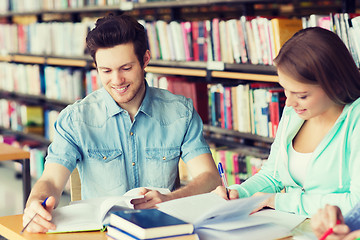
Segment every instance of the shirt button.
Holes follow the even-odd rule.
[[[130,135],[133,136],[133,132],[130,132]]]
[[[132,162],[132,166],[135,166],[135,162]]]
[[[166,160],[166,157],[165,156],[161,159]]]
[[[103,160],[106,160],[108,158],[105,156],[103,156]]]

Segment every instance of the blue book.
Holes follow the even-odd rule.
[[[117,239],[126,240],[140,240],[140,238],[136,237],[125,231],[114,226],[110,225],[108,225],[107,228],[107,236],[111,239],[119,240]],[[148,240],[199,240],[199,236],[195,233],[189,233],[191,234],[186,234],[171,236],[163,237],[159,238],[155,238],[147,239]]]
[[[193,233],[194,229],[193,224],[189,223],[165,213],[157,209],[143,209],[139,210],[131,209],[130,210],[116,211],[111,213],[110,218],[110,225],[114,226],[140,239],[148,239],[179,235],[184,234],[189,234]]]
[[[345,218],[345,223],[348,225],[352,232],[353,231],[360,229],[360,201],[358,204],[357,203],[351,211],[345,215],[344,220]]]

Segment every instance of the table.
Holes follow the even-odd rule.
[[[106,240],[106,233],[98,231],[90,232],[68,233],[44,234],[33,234],[25,231],[22,235],[20,233],[23,227],[22,226],[22,214],[18,214],[20,215],[15,215],[0,217],[0,235],[10,240],[75,240],[73,239],[80,240]]]
[[[30,167],[30,153],[20,148],[14,147],[10,145],[4,143],[0,143],[0,161],[8,161],[12,160],[18,162],[22,164],[22,171],[23,193],[23,198],[24,208],[26,203],[26,202],[31,190],[31,186]]]
[[[72,239],[81,240],[107,240],[106,233],[98,231],[92,232],[65,233],[47,234],[33,234],[25,231],[21,236],[20,232],[22,229],[22,214],[16,215],[0,217],[0,237],[2,236],[10,240],[74,240]],[[296,237],[296,235],[301,235],[301,233],[311,231],[309,218],[294,229],[293,233]],[[293,237],[288,237],[281,240],[289,240],[293,239]]]

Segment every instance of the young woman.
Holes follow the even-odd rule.
[[[277,67],[280,85],[284,88],[287,99],[276,136],[268,159],[260,171],[242,184],[230,186],[230,199],[248,197],[257,194],[269,194],[269,198],[260,207],[269,207],[288,212],[304,215],[311,215],[326,204],[338,205],[344,213],[348,212],[354,204],[360,201],[360,175],[358,171],[360,167],[360,126],[358,122],[360,118],[360,74],[347,48],[336,34],[322,28],[316,27],[301,30],[285,43],[274,61]],[[215,192],[227,199],[224,187],[218,187]]]

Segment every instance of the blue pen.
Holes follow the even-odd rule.
[[[29,224],[30,224],[37,214],[36,212],[34,215],[24,227],[21,231],[20,233],[22,234]],[[46,208],[46,202],[48,198],[48,196],[42,203],[41,205],[45,208]]]
[[[228,186],[225,175],[224,170],[220,161],[218,164],[218,170],[224,186],[226,190],[227,198],[230,199],[229,197],[229,193]]]

